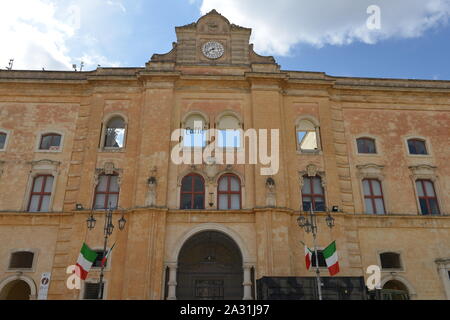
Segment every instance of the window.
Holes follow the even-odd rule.
[[[50,133],[52,134],[46,134],[41,136],[40,147],[39,145],[39,150],[43,150],[56,151],[60,150],[62,136],[58,134]]]
[[[319,268],[327,268],[326,260],[325,259],[323,254],[323,250],[317,250],[318,256]],[[311,263],[312,267],[314,267],[315,268],[317,264],[316,263],[316,256],[314,251],[313,251],[311,259],[312,260]]]
[[[102,260],[104,256],[104,251],[102,250],[93,250],[96,252],[97,256],[94,262],[93,263],[92,268],[101,268],[102,262]],[[107,267],[109,258],[105,263],[105,268]]]
[[[402,269],[402,266],[400,258],[400,254],[392,252],[386,252],[380,254],[380,260],[382,269]]]
[[[325,201],[324,190],[322,184],[322,180],[319,176],[314,177],[304,176],[304,184],[302,190],[303,211],[310,211],[312,206],[312,211],[325,211]]]
[[[218,123],[218,147],[223,148],[241,148],[241,127],[239,121],[235,116],[231,115],[226,115],[221,117]]]
[[[241,209],[241,184],[240,179],[236,176],[232,174],[226,174],[220,178],[218,188],[218,204],[219,210],[237,210]]]
[[[429,180],[417,180],[416,183],[417,191],[422,215],[439,215],[440,211],[436,194],[433,182]]]
[[[183,178],[181,188],[181,202],[180,209],[205,209],[205,186],[203,177],[197,174],[190,174]]]
[[[366,213],[371,214],[385,214],[385,210],[383,194],[381,182],[376,179],[364,179],[363,182],[364,197],[365,203]]]
[[[32,187],[30,197],[28,208],[28,212],[48,212],[49,210],[54,178],[52,175],[39,175],[34,178]]]
[[[428,155],[428,150],[427,152],[426,144],[425,140],[417,139],[409,139],[408,142],[409,153],[412,155]]]
[[[363,154],[375,154],[377,153],[375,140],[370,138],[359,138],[358,140],[357,138],[357,143],[358,153]]]
[[[4,132],[0,132],[0,150],[4,150],[6,146],[6,144],[7,134]]]
[[[125,141],[125,135],[126,127],[125,122],[123,118],[119,116],[117,116],[108,121],[105,132],[105,138],[104,147],[107,148],[120,149],[124,147]]]
[[[206,127],[206,121],[202,115],[198,114],[192,114],[186,119],[184,127],[183,142],[184,147],[192,148],[197,147],[201,148],[206,147],[207,138]]]
[[[118,175],[114,174],[115,175],[100,175],[98,180],[98,184],[95,192],[94,209],[99,209],[118,208],[118,201],[120,190],[119,183],[118,179],[119,179]]]
[[[302,120],[298,122],[297,131],[297,140],[298,150],[305,152],[314,152],[319,149],[318,136],[318,129],[311,121],[307,120]]]
[[[16,252],[12,253],[9,265],[9,269],[33,269],[34,254],[33,252],[23,251],[18,251],[20,252]]]
[[[85,282],[84,285],[84,290],[83,299],[86,300],[99,300],[99,296],[100,283],[89,282]],[[103,281],[102,286],[103,291],[105,287],[105,283]],[[100,299],[103,299],[103,295],[102,297]],[[104,295],[104,290],[103,293]]]

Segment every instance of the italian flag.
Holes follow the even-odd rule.
[[[101,267],[103,268],[106,264],[107,260],[109,257],[116,244],[115,242],[114,244],[111,248],[103,258],[101,262]]]
[[[335,241],[323,250],[323,255],[326,261],[327,266],[331,277],[332,276],[333,276],[340,272],[339,266],[338,257],[336,249],[336,243]]]
[[[86,280],[86,279],[91,268],[93,264],[97,257],[97,253],[89,248],[84,242],[77,262],[75,271],[81,280]]]
[[[307,270],[310,270],[311,266],[312,256],[312,252],[306,245],[306,244],[304,245],[305,249],[305,261]]]

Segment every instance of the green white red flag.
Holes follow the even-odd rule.
[[[305,250],[305,257],[306,269],[309,270],[310,270],[312,263],[312,251],[305,245],[304,244]]]
[[[340,272],[338,258],[336,247],[336,243],[335,241],[323,250],[323,255],[326,261],[327,266],[331,277],[332,276],[333,276]]]
[[[101,265],[102,269],[106,264],[107,260],[109,257],[116,244],[115,242],[114,245],[110,248],[112,249],[109,249],[106,255],[102,258]]]
[[[93,264],[97,257],[97,253],[91,249],[84,243],[80,252],[79,258],[78,258],[75,270],[75,272],[79,277],[82,280],[86,280],[89,272]]]

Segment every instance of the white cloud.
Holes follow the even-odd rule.
[[[428,29],[448,23],[450,15],[450,0],[341,0],[337,1],[317,0],[285,0],[271,1],[249,0],[204,0],[200,8],[203,15],[214,8],[228,18],[232,23],[253,28],[252,40],[255,44],[256,50],[267,54],[288,55],[291,47],[299,43],[305,43],[320,47],[328,44],[335,45],[343,45],[358,41],[372,44],[385,39],[397,37],[402,38],[420,37]],[[371,5],[378,5],[381,9],[381,30],[368,30],[366,23],[368,18],[367,9]]]
[[[67,0],[63,1],[47,0],[10,0],[1,2],[0,19],[0,38],[2,42],[0,53],[0,69],[4,69],[8,64],[9,60],[14,58],[14,70],[22,69],[39,70],[43,68],[47,70],[72,70],[72,64],[79,64],[83,59],[85,64],[85,70],[96,68],[98,63],[104,66],[119,66],[119,62],[111,61],[98,51],[95,37],[88,33],[80,31],[82,14],[87,15],[94,4],[100,10],[94,10],[99,18],[96,26],[101,17],[106,22],[105,16],[113,14],[100,9],[109,6],[117,7],[122,13],[127,11],[120,1],[79,1],[75,2]],[[90,25],[84,27],[89,30]]]

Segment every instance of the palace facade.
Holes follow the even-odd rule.
[[[50,299],[95,299],[98,292],[99,260],[79,290],[69,290],[67,268],[76,263],[83,242],[103,254],[105,208],[115,208],[112,221],[115,226],[107,247],[116,243],[105,269],[103,299],[305,299],[317,297],[314,285],[315,269],[306,270],[303,241],[312,249],[313,237],[298,225],[297,218],[313,209],[318,218],[317,245],[321,251],[335,240],[341,272],[331,279],[320,250],[318,254],[325,299],[364,299],[368,266],[380,266],[383,299],[450,299],[450,81],[435,81],[333,77],[320,72],[283,71],[272,57],[259,56],[249,42],[252,30],[232,24],[214,10],[192,24],[176,28],[177,40],[168,54],[155,54],[144,68],[101,68],[88,72],[19,71],[0,70],[0,299],[37,299],[39,294]],[[182,139],[182,150],[201,149],[214,138],[205,130],[216,129],[219,148],[227,148],[225,155],[246,152],[249,132],[264,129],[277,133],[279,169],[262,175],[269,166],[259,155],[257,163],[220,162],[215,156],[199,164],[176,163],[171,154]],[[92,213],[97,225],[90,231],[86,222]],[[42,274],[49,273],[50,282],[41,287]],[[329,214],[335,219],[332,229],[325,222]],[[175,130],[181,129],[182,138],[170,139]],[[127,222],[121,231],[118,220],[123,216]]]

